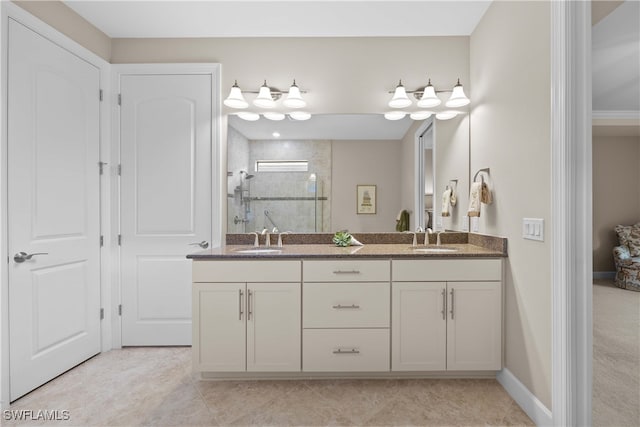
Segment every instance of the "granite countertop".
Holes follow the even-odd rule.
[[[435,258],[466,258],[470,257],[485,258],[507,257],[507,238],[462,232],[447,232],[441,234],[442,247],[435,246],[436,234],[426,235],[418,232],[417,241],[422,243],[427,236],[430,242],[428,246],[418,244],[417,248],[450,248],[456,250],[449,252],[425,252],[413,250],[411,244],[413,237],[411,233],[353,233],[354,237],[365,245],[361,246],[337,247],[331,243],[332,233],[296,233],[283,236],[284,247],[280,248],[276,247],[277,235],[271,235],[271,246],[267,248],[265,244],[265,236],[259,236],[261,250],[270,249],[271,251],[258,253],[254,252],[239,252],[254,249],[253,244],[255,236],[251,234],[227,234],[225,246],[187,255],[187,258],[197,260],[220,259],[284,259],[317,258],[369,258],[374,259],[405,258],[412,259]]]
[[[368,244],[361,246],[338,247],[334,245],[320,244],[285,245],[281,248],[273,246],[269,248],[259,247],[263,249],[272,249],[277,251],[258,253],[244,253],[239,251],[254,249],[253,246],[241,245],[228,245],[188,255],[187,258],[196,260],[235,259],[277,259],[340,258],[381,259],[397,258],[410,259],[439,258],[467,258],[471,257],[490,258],[506,257],[506,253],[494,249],[490,249],[472,244],[463,243],[461,244],[446,244],[441,246],[429,245],[428,248],[450,248],[456,250],[451,252],[425,252],[415,251],[410,244]],[[417,248],[425,248],[425,246],[417,246]]]

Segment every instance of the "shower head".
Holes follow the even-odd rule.
[[[245,176],[245,180],[248,180],[254,178],[254,175],[250,174],[249,174],[245,171],[240,171],[240,174],[244,174]]]

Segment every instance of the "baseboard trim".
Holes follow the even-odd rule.
[[[553,426],[553,420],[551,411],[516,378],[508,369],[505,368],[496,375],[498,381],[508,393],[537,426]]]
[[[615,277],[615,271],[601,271],[597,272],[593,272],[593,279],[614,279]]]

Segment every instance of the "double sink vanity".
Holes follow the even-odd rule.
[[[265,246],[264,236],[257,248],[250,234],[227,235],[226,246],[190,255],[193,260],[193,368],[205,378],[279,378],[427,376],[490,376],[502,368],[503,302],[503,258],[507,256],[506,239],[469,233],[442,233],[442,245],[413,245],[411,235],[396,233],[373,233],[353,234],[364,246],[337,247],[330,243],[332,234],[291,234],[283,237],[284,245]]]

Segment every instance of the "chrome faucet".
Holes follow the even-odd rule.
[[[259,247],[259,236],[258,232],[249,232],[248,235],[255,235],[254,246],[255,247]]]
[[[437,234],[437,238],[436,245],[439,246],[441,245],[441,234],[445,232],[443,231],[439,231]]]
[[[265,236],[265,245],[266,247],[270,247],[271,245],[271,237],[270,239],[271,234],[269,230],[266,228],[264,228],[261,234]]]
[[[284,231],[286,232],[281,232],[278,234],[277,247],[283,247],[282,235],[291,234],[291,232],[289,231]]]
[[[411,234],[413,235],[412,246],[417,246],[417,237],[416,232],[411,231],[407,230],[402,232],[406,234]]]
[[[425,232],[424,246],[425,245],[426,247],[429,243],[429,237],[432,233],[433,235],[433,230],[431,228],[427,228]]]

